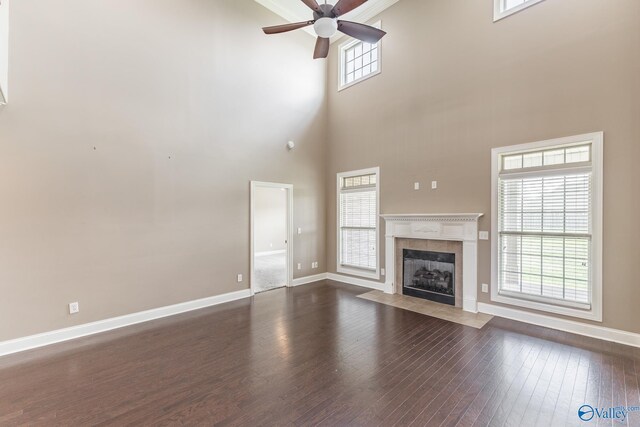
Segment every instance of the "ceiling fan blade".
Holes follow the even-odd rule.
[[[339,0],[337,4],[333,8],[331,12],[334,17],[337,17],[345,14],[367,2],[367,0]]]
[[[316,21],[305,21],[307,22],[302,22],[285,24],[276,26],[264,27],[263,30],[265,34],[275,34],[282,33],[302,28],[312,25]]]
[[[331,39],[327,38],[318,37],[317,40],[314,52],[314,59],[327,58],[329,52],[330,44],[330,40]]]
[[[358,23],[348,21],[338,20],[338,30],[356,39],[369,43],[376,43],[386,35],[386,32],[380,29],[370,26]]]
[[[317,12],[321,13],[321,9],[319,5],[316,0],[302,0],[304,4],[308,6],[311,9]]]

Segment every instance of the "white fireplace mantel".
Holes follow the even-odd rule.
[[[395,240],[399,238],[456,241],[461,241],[463,245],[463,310],[477,313],[477,291],[478,281],[477,277],[478,237],[478,221],[484,215],[480,213],[452,213],[450,214],[394,214],[380,215],[385,221],[385,258],[386,270],[385,293],[394,293],[395,269]]]

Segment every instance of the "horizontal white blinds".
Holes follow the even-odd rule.
[[[501,178],[499,187],[501,204],[500,230],[507,232],[590,234],[591,193],[591,173],[584,173],[575,175],[545,176],[514,179]]]
[[[377,269],[377,205],[376,178],[375,174],[355,177],[343,178],[342,189],[340,195],[340,244],[341,248],[340,265],[364,269],[373,270]]]
[[[499,179],[499,212],[500,258],[499,269],[500,291],[510,292],[586,304],[590,303],[590,291],[591,287],[590,272],[592,196],[592,173],[583,169],[560,168],[550,173],[548,168],[539,173],[515,174],[502,174]],[[589,147],[572,149],[549,150],[539,153],[541,162],[532,165],[521,155],[521,168],[542,166],[545,158],[556,154],[558,163],[570,163],[577,155],[580,162],[589,161]],[[513,161],[519,157],[511,155],[503,164],[507,170],[515,169]],[[524,156],[536,157],[534,152]]]

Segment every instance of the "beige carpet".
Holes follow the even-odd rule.
[[[418,298],[403,295],[389,294],[379,291],[372,291],[357,296],[361,298],[418,313],[479,329],[483,328],[494,316],[480,313],[475,314],[463,311],[462,309]]]

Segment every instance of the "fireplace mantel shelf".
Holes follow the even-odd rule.
[[[470,221],[477,221],[485,214],[481,213],[446,213],[444,214],[385,214],[379,215],[386,221],[439,221],[437,222],[446,221],[453,221],[457,222]]]

